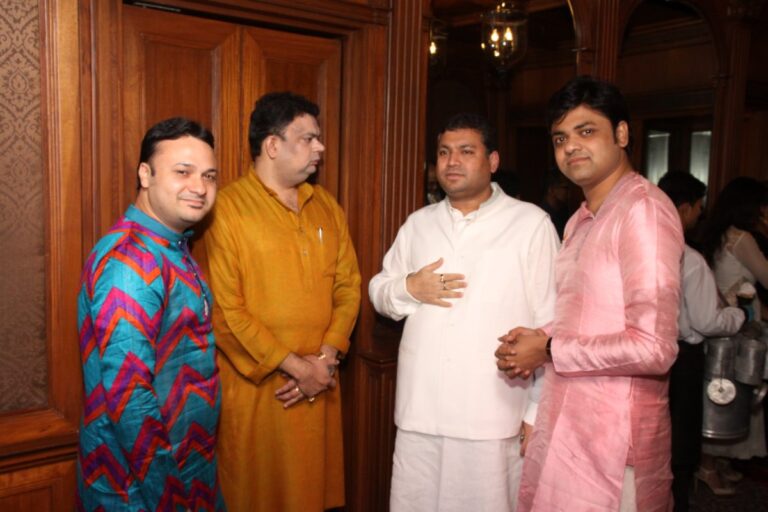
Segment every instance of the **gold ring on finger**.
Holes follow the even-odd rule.
[[[440,281],[441,283],[445,283],[444,274],[440,274]]]

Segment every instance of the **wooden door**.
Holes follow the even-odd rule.
[[[124,7],[123,30],[124,52],[122,100],[123,110],[122,136],[124,143],[122,159],[127,181],[127,202],[132,201],[135,189],[135,179],[129,169],[135,169],[138,163],[140,143],[147,128],[166,117],[185,116],[200,122],[212,130],[216,139],[216,151],[220,167],[226,177],[232,169],[240,151],[239,139],[230,135],[240,116],[238,97],[231,84],[238,84],[240,36],[237,26],[227,23],[133,7]]]
[[[307,97],[318,104],[321,112],[319,119],[322,141],[326,148],[317,181],[338,198],[339,190],[339,168],[341,45],[339,40],[322,38],[257,28],[249,28],[244,31],[242,59],[242,78],[243,112],[241,133],[247,134],[248,118],[256,100],[266,92],[289,90]],[[241,167],[246,170],[250,163],[245,135],[246,148],[242,153]]]
[[[318,180],[334,194],[338,192],[338,173],[341,43],[337,40],[242,26],[236,24],[127,6],[124,10],[123,123],[123,165],[126,170],[136,168],[141,140],[146,129],[157,121],[172,116],[183,115],[200,121],[214,131],[222,186],[247,172],[251,165],[247,135],[249,116],[256,99],[267,92],[290,90],[304,95],[321,105],[320,123],[327,154]],[[127,172],[126,203],[132,200],[136,182],[131,173]]]

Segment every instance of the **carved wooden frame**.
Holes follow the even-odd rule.
[[[41,106],[42,146],[45,180],[44,199],[46,207],[45,245],[46,249],[46,331],[48,390],[48,406],[39,410],[14,412],[0,416],[0,472],[73,458],[76,451],[81,389],[80,368],[76,322],[76,299],[83,256],[81,184],[81,169],[79,41],[76,36],[79,25],[75,0],[40,0],[41,66]]]

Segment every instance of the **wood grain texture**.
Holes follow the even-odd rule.
[[[72,459],[68,461],[58,462],[20,470],[10,473],[0,473],[0,510],[7,512],[56,512],[74,509],[76,479],[75,474],[75,463]]]

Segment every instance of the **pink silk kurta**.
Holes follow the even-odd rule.
[[[634,465],[638,512],[664,511],[672,509],[670,457],[670,424],[668,406],[668,372],[677,354],[677,319],[683,237],[679,217],[673,205],[659,189],[634,172],[620,178],[595,216],[583,204],[566,226],[564,243],[556,263],[557,296],[554,322],[547,328],[552,338],[554,372],[548,364],[534,432],[526,454],[518,506],[518,511],[619,511],[625,465]]]

